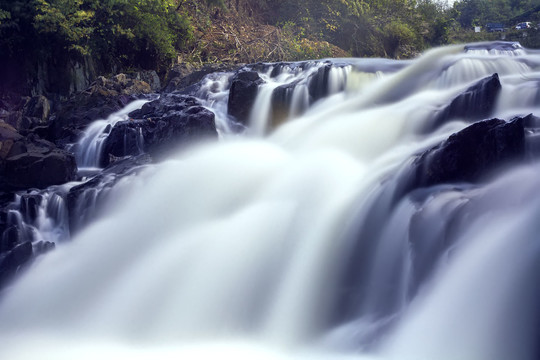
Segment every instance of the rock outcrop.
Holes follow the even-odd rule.
[[[232,78],[228,102],[228,114],[232,115],[240,122],[244,124],[248,122],[251,111],[258,93],[258,86],[263,83],[263,81],[256,71],[240,71]]]
[[[217,138],[217,133],[214,114],[202,106],[197,99],[189,96],[174,93],[165,95],[159,99],[146,104],[140,109],[129,114],[131,119],[117,123],[112,129],[104,144],[104,152],[103,164],[108,164],[110,155],[118,157],[148,153],[154,157],[159,157],[162,153],[202,138]]]
[[[25,137],[20,134],[12,127],[6,124],[0,123],[0,190],[9,191],[32,188],[44,188],[53,185],[61,184],[75,179],[77,168],[74,156],[68,152],[57,148],[53,143],[42,139],[32,134]]]

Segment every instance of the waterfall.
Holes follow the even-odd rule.
[[[112,114],[106,119],[97,120],[90,124],[84,132],[76,145],[76,157],[79,170],[85,171],[98,169],[102,167],[102,146],[106,137],[110,132],[113,126],[120,121],[127,120],[129,113],[142,107],[146,103],[150,100],[136,100],[127,105],[126,107],[119,111]]]
[[[526,360],[538,357],[540,285],[536,278],[539,267],[540,165],[535,157],[536,117],[525,123],[526,157],[495,169],[474,180],[447,181],[414,187],[415,168],[424,153],[475,122],[496,117],[509,121],[514,117],[540,113],[538,98],[540,61],[537,53],[512,43],[454,45],[431,50],[414,60],[348,59],[274,65],[253,65],[265,82],[259,86],[246,136],[223,137],[219,142],[196,144],[151,167],[141,170],[107,191],[107,205],[100,208],[98,216],[70,242],[57,244],[55,251],[41,257],[3,293],[0,302],[0,359],[203,359],[219,357],[263,360],[286,359],[433,360]],[[435,128],[427,126],[461,95],[496,72],[501,86],[489,109],[476,117],[454,116]],[[198,94],[208,108],[215,108],[221,132],[234,131],[234,120],[225,112],[231,74],[221,73],[204,80]],[[272,93],[281,86],[286,117],[272,125]]]

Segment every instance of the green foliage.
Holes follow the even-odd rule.
[[[188,17],[176,10],[182,5],[175,0],[39,0],[19,1],[0,0],[0,52],[14,54],[19,49],[23,49],[28,53],[39,53],[50,57],[60,56],[77,57],[90,55],[108,68],[118,66],[133,67],[158,68],[167,64],[175,58],[177,51],[188,44],[193,39],[193,29]]]
[[[451,9],[444,0],[268,0],[267,5],[273,17],[283,24],[289,21],[296,24],[306,39],[324,39],[349,51],[356,56],[376,56],[407,57],[414,56],[427,47],[441,45],[461,39],[469,39],[486,40],[498,37],[486,33],[480,35],[468,34],[473,31],[473,26],[484,26],[489,22],[503,22],[509,28],[514,26],[510,19],[527,16],[519,21],[540,21],[540,8],[536,0],[457,0]],[[531,39],[521,40],[532,43]]]
[[[288,21],[280,25],[282,33],[284,57],[289,60],[295,60],[293,61],[332,57],[331,45],[326,42],[315,41],[311,41],[305,38],[305,29],[296,25],[293,21]]]
[[[6,21],[9,21],[11,18],[11,13],[7,11],[0,9],[0,26],[5,25]]]
[[[392,57],[398,57],[400,49],[403,53],[405,46],[413,46],[416,39],[415,33],[414,32],[409,25],[398,20],[394,20],[386,24],[383,28],[383,32],[384,34],[383,41],[386,54]],[[406,51],[410,51],[408,48]]]
[[[34,25],[38,34],[43,34],[60,42],[64,43],[69,50],[74,50],[82,55],[87,55],[90,50],[87,44],[89,38],[94,30],[92,20],[95,12],[83,10],[81,7],[83,0],[58,0],[54,1],[36,0],[36,14],[34,18]]]

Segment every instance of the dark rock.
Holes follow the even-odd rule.
[[[451,182],[476,182],[497,168],[512,160],[524,158],[525,138],[522,118],[516,118],[509,122],[502,120],[494,119],[478,122],[451,136],[439,145],[425,152],[416,159],[413,164],[415,178],[413,187],[422,187]]]
[[[21,238],[21,230],[16,226],[12,225],[7,228],[2,232],[2,236],[0,240],[0,253],[4,253],[9,251],[13,249],[19,242]]]
[[[18,245],[8,252],[2,255],[0,259],[0,286],[4,285],[10,279],[20,270],[20,268],[31,260],[33,256],[33,248],[31,242],[25,242],[25,243]]]
[[[35,96],[29,99],[23,108],[22,115],[27,117],[40,119],[39,120],[40,123],[47,123],[50,114],[51,106],[49,100],[45,96],[39,95],[41,96]]]
[[[32,222],[36,220],[39,212],[39,208],[43,200],[41,195],[37,194],[23,194],[21,197],[21,202],[20,209],[21,213],[25,215],[28,221]]]
[[[55,149],[47,153],[33,152],[28,152],[7,158],[5,161],[5,167],[4,180],[7,187],[13,189],[44,188],[53,185],[62,184],[76,179],[77,168],[74,156],[66,151]]]
[[[434,130],[446,122],[453,119],[474,120],[479,120],[487,118],[493,111],[497,97],[501,90],[501,86],[498,75],[496,73],[491,76],[482,79],[459,95],[446,107],[438,114],[429,126],[428,131]]]
[[[199,139],[207,137],[218,137],[213,113],[200,105],[197,99],[192,97],[173,93],[163,96],[159,99],[146,104],[140,109],[129,114],[133,119],[117,123],[113,128],[104,143],[104,155],[103,164],[107,165],[110,154],[116,157],[122,157],[130,155],[136,155],[146,152],[154,156],[159,156],[164,152]]]
[[[17,110],[7,111],[3,111],[2,114],[4,121],[14,127],[17,131],[21,131],[33,128],[33,127],[45,124],[48,122],[51,109],[50,101],[45,96],[35,96],[33,97],[28,97],[22,98],[23,104],[16,106]]]
[[[274,89],[271,100],[272,106],[272,127],[276,127],[285,121],[289,115],[291,107],[292,101],[292,97],[294,90],[297,85],[299,81],[294,82],[289,84],[282,85]]]
[[[141,109],[136,110],[130,113],[129,116],[134,119],[149,119],[162,117],[171,112],[182,111],[189,107],[202,105],[197,99],[193,97],[176,93],[172,93],[164,95],[158,99],[144,104]]]
[[[332,65],[330,64],[325,64],[318,69],[315,73],[310,76],[308,88],[311,102],[312,103],[327,96],[329,90],[328,81],[330,72]]]
[[[75,159],[73,155],[63,150],[58,149],[55,145],[32,134],[26,137],[24,137],[18,133],[13,128],[6,124],[0,124],[0,177],[1,183],[0,190],[6,191],[10,191],[18,189],[25,189],[34,187],[39,188],[43,188],[52,185],[61,184],[75,179],[76,171]]]
[[[105,166],[109,164],[113,160],[131,155],[138,155],[144,153],[148,147],[145,143],[144,133],[147,133],[142,129],[147,127],[147,123],[152,121],[140,120],[133,120],[123,121],[116,124],[109,134],[104,144],[103,158],[101,159],[101,163]]]
[[[540,129],[540,117],[538,117],[532,114],[526,115],[528,116],[523,117],[523,123],[524,127],[530,130],[539,131]]]
[[[263,83],[263,81],[255,71],[243,71],[236,74],[232,79],[228,101],[228,114],[232,115],[240,122],[246,124],[258,93],[259,85]]]

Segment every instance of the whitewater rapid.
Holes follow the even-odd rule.
[[[397,175],[413,156],[431,148],[469,124],[459,118],[426,135],[422,130],[431,118],[461,92],[479,80],[498,72],[503,89],[492,118],[540,113],[538,103],[540,58],[536,52],[516,47],[515,52],[470,50],[461,45],[434,49],[412,61],[351,60],[335,74],[328,97],[312,104],[298,100],[288,121],[273,130],[269,110],[268,89],[309,76],[309,71],[283,70],[282,75],[261,86],[260,96],[250,116],[255,130],[238,136],[196,145],[118,184],[98,219],[70,241],[40,259],[3,294],[0,300],[0,359],[203,359],[224,358],[268,360],[278,359],[481,360],[530,359],[537,354],[539,285],[535,278],[540,264],[540,243],[535,239],[538,232],[540,168],[536,163],[516,164],[482,184],[443,184],[395,201],[391,196],[400,183]],[[364,292],[343,285],[354,268]],[[214,100],[223,120],[224,86]],[[431,270],[419,281],[416,271],[418,266]],[[300,87],[295,99],[305,99],[305,88]],[[227,76],[214,80],[228,82]]]

